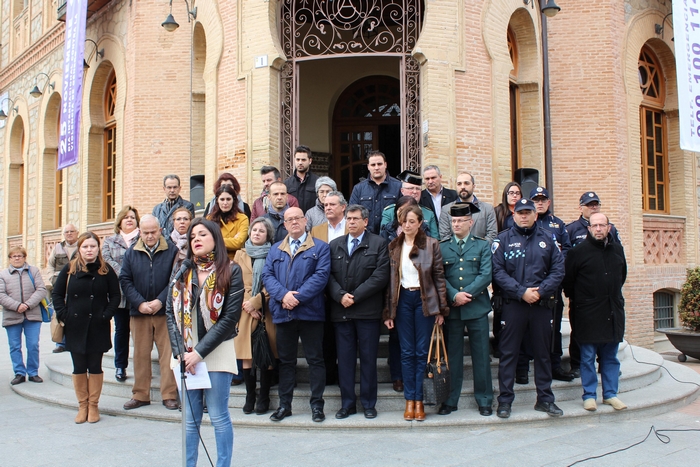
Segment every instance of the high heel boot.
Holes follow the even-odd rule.
[[[243,369],[243,373],[246,390],[246,400],[242,410],[244,414],[249,414],[253,413],[256,400],[256,375],[254,369]]]

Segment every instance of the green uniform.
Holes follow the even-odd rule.
[[[451,392],[446,404],[457,408],[463,382],[463,372],[464,326],[468,329],[473,371],[475,399],[479,407],[491,407],[493,400],[493,394],[489,350],[489,329],[488,316],[491,306],[487,288],[492,281],[492,267],[491,252],[488,241],[470,234],[463,240],[464,244],[461,249],[455,236],[440,243],[444,263],[448,302],[453,305],[456,294],[462,291],[471,294],[473,300],[459,307],[451,306],[450,313],[445,322],[447,335],[449,364],[452,369],[451,380]]]
[[[423,213],[424,223],[428,225],[429,231],[429,236],[438,240],[439,240],[439,232],[438,225],[434,212],[424,206],[420,206]],[[384,209],[382,214],[381,227],[394,221],[395,217],[395,204],[391,204]]]

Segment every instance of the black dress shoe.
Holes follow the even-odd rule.
[[[52,353],[60,353],[65,352],[65,347],[60,345],[57,345],[52,351]]]
[[[377,417],[377,410],[374,408],[368,408],[364,410],[364,414],[365,418],[369,419],[373,419]]]
[[[10,384],[12,385],[16,385],[22,383],[26,381],[26,379],[24,375],[21,375],[17,374]]]
[[[569,382],[573,381],[574,377],[572,374],[565,372],[560,368],[557,368],[552,371],[552,379],[555,380]]]
[[[579,378],[581,377],[580,368],[572,368],[569,373],[569,374],[573,376],[573,378]]]
[[[511,413],[511,403],[499,403],[497,410],[497,417],[502,418],[506,419],[510,417]]]
[[[537,411],[544,412],[553,417],[558,417],[563,415],[563,411],[553,402],[537,402],[533,408]]]
[[[325,416],[322,408],[312,408],[312,421],[315,422],[319,423],[324,421],[325,420]]]
[[[124,368],[117,368],[115,374],[115,378],[118,382],[122,382],[126,381],[127,377],[126,372]]]
[[[529,377],[527,373],[523,374],[516,374],[515,381],[516,384],[519,384],[524,385],[529,383]]]
[[[403,392],[404,388],[403,381],[401,380],[394,380],[392,383],[393,390],[396,392]]]
[[[292,416],[292,412],[290,408],[280,407],[270,416],[270,420],[277,422],[281,421],[285,418],[289,416]]]
[[[485,416],[491,416],[493,412],[493,410],[491,406],[479,406],[479,411],[480,415]]]
[[[458,410],[458,407],[454,406],[446,405],[448,404],[442,403],[437,413],[440,415],[448,415],[452,412]]]
[[[344,419],[351,415],[353,415],[357,413],[357,411],[355,407],[350,407],[352,408],[342,408],[336,413],[335,418],[338,419]]]

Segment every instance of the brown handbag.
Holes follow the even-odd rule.
[[[61,343],[64,338],[64,323],[58,320],[57,313],[54,312],[51,318],[50,325],[51,338],[54,343]],[[69,281],[70,281],[70,276],[69,274],[66,283],[66,295],[64,298],[64,305],[65,307],[67,294]]]

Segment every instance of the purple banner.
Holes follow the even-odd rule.
[[[80,125],[82,97],[83,63],[87,7],[87,0],[68,0],[67,5],[65,34],[62,100],[58,158],[58,170],[78,163]]]

